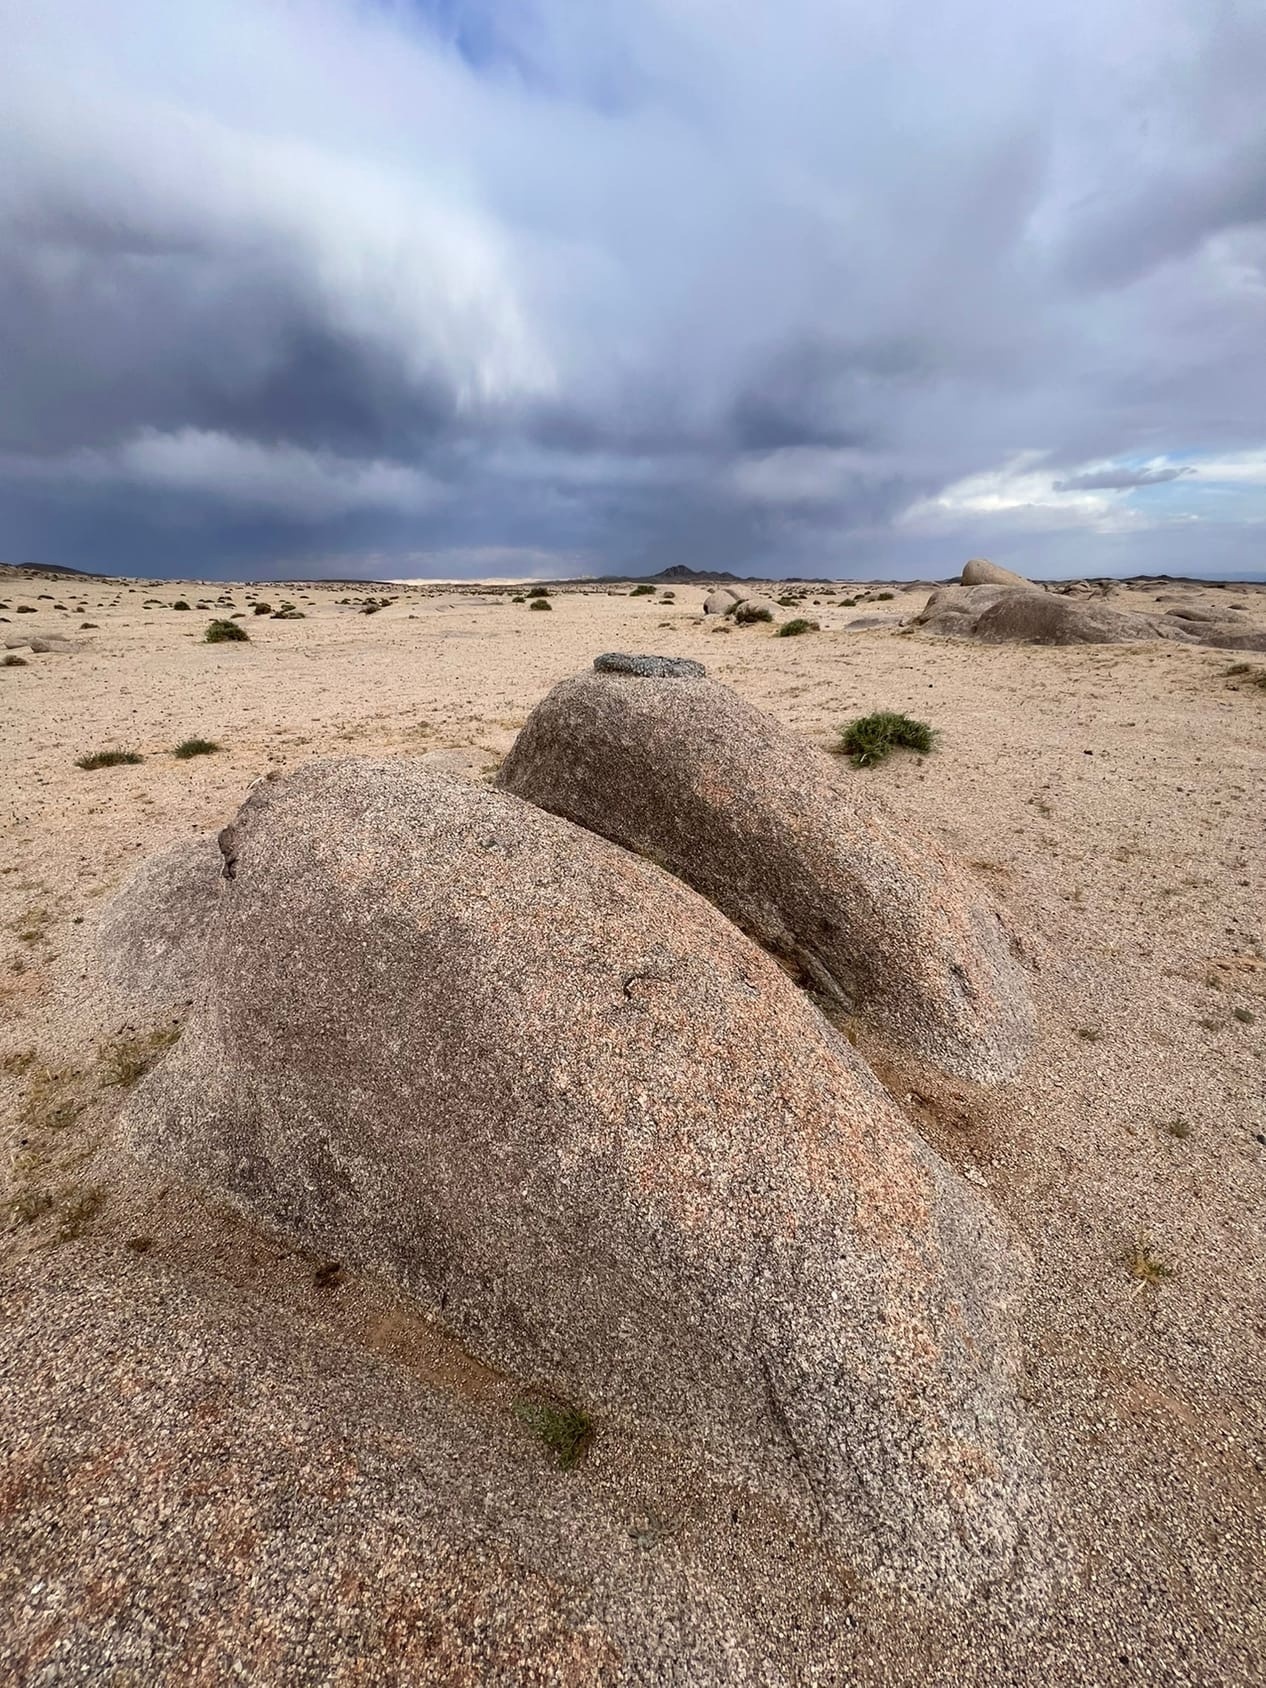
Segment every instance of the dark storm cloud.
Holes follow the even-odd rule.
[[[0,77],[0,552],[123,568],[235,571],[322,557],[403,557],[579,559],[598,569],[689,561],[754,569],[946,572],[960,554],[989,549],[1035,567],[1064,550],[1079,573],[1091,546],[1132,567],[1190,545],[1194,525],[1218,560],[1258,554],[1266,476],[1260,396],[1266,376],[1266,175],[1260,145],[1266,14],[1249,4],[1127,0],[1109,9],[1057,0],[1038,14],[993,0],[892,9],[876,0],[792,0],[775,10],[711,0],[538,0],[513,9],[470,0],[365,5],[356,0],[120,0],[46,0],[9,18]]]

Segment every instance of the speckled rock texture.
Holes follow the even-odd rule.
[[[968,561],[961,572],[960,579],[962,585],[967,587],[993,585],[1024,588],[1030,590],[1039,590],[1025,577],[983,558],[973,558]]]
[[[260,1308],[242,1306],[208,1283],[190,1285],[151,1262],[129,1264],[125,1290],[105,1262],[78,1251],[0,1291],[0,1412],[5,1428],[0,1513],[0,1678],[9,1683],[249,1684],[306,1688],[337,1682],[480,1688],[484,1685],[744,1684],[761,1680],[738,1613],[665,1542],[653,1556],[638,1551],[623,1520],[589,1506],[541,1454],[459,1399],[421,1390],[371,1356],[336,1351]]]
[[[648,856],[691,884],[770,950],[793,961],[808,983],[873,1024],[888,1040],[951,1072],[989,1083],[1012,1073],[1034,1030],[1025,972],[1015,953],[1015,940],[986,892],[963,874],[936,845],[886,809],[860,779],[716,681],[636,685],[614,677],[584,675],[561,683],[534,709],[497,777],[502,787]]]
[[[704,900],[653,866],[517,799],[391,760],[315,763],[253,794],[222,839],[230,872],[208,948],[207,979],[180,1042],[136,1091],[121,1124],[124,1145],[332,1257],[379,1269],[434,1305],[480,1359],[688,1447],[719,1475],[776,1496],[860,1567],[948,1601],[1032,1570],[1043,1489],[1014,1398],[1013,1316],[1024,1264],[991,1211],[914,1133],[863,1063],[778,967]],[[652,681],[597,681],[652,692]]]
[[[704,678],[707,670],[704,665],[691,659],[609,652],[594,658],[593,668],[596,672],[629,675],[634,677],[668,679],[679,678]]]
[[[1027,589],[1008,591],[978,616],[971,636],[986,642],[1014,642],[1054,645],[1133,643],[1165,636],[1155,617],[1117,610],[1095,601],[1077,600]]]
[[[177,843],[142,861],[104,909],[97,931],[96,952],[100,973],[112,996],[121,1007],[152,1013],[176,1011],[188,1005],[203,974],[203,961],[207,932],[221,893],[223,861],[214,836],[205,835]]]

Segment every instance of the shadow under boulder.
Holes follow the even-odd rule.
[[[533,711],[497,776],[499,786],[652,859],[691,885],[766,948],[794,963],[811,986],[871,1023],[886,1040],[952,1073],[989,1083],[1014,1071],[1033,1036],[1026,972],[1016,956],[1014,937],[985,890],[960,871],[936,844],[883,806],[857,777],[844,777],[828,757],[718,682],[696,678],[649,680],[591,672],[560,683]]]
[[[206,952],[206,977],[179,1044],[136,1090],[122,1119],[123,1145],[331,1257],[379,1269],[432,1304],[478,1356],[526,1381],[686,1445],[721,1477],[776,1496],[859,1567],[953,1602],[983,1584],[1040,1574],[1044,1490],[1014,1397],[1014,1307],[1026,1273],[1008,1233],[972,1190],[916,1136],[864,1064],[769,957],[691,890],[632,855],[519,800],[396,761],[319,763],[256,790],[222,839],[228,871]]]

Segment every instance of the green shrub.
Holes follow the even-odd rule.
[[[807,633],[820,631],[820,623],[815,620],[804,618],[793,618],[777,628],[777,635],[781,637],[799,636]]]
[[[172,753],[175,758],[183,760],[217,752],[221,747],[217,742],[195,737],[183,741],[175,747]]]
[[[87,771],[93,771],[103,768],[121,765],[135,765],[141,763],[143,759],[141,755],[135,752],[113,749],[88,754],[76,759],[76,766]]]
[[[528,603],[529,610],[536,611],[552,611],[552,603],[546,598],[533,598]]]
[[[592,1442],[594,1431],[591,1419],[582,1411],[572,1406],[561,1406],[537,1400],[521,1399],[514,1403],[514,1416],[555,1454],[559,1467],[564,1470],[574,1467]]]
[[[643,582],[632,589],[629,595],[633,597],[653,596],[656,590],[654,585],[648,582]]]
[[[210,622],[204,634],[204,642],[210,643],[227,642],[249,642],[249,634],[233,620],[215,619]]]
[[[890,601],[894,599],[895,595],[892,591],[880,591],[876,596],[876,601]]]
[[[271,614],[272,610],[272,606],[270,602],[264,601],[257,601],[253,606],[253,613],[258,616]]]
[[[27,666],[27,660],[13,653],[5,654],[0,666],[8,667]]]
[[[527,594],[528,600],[538,600],[550,598],[551,594],[547,588],[543,586],[537,586],[530,589]]]
[[[270,619],[276,619],[290,621],[298,619],[306,619],[306,612],[293,608],[285,608],[273,613]]]
[[[734,612],[734,619],[738,624],[749,625],[762,622],[769,623],[774,619],[771,610],[765,606],[746,603],[739,603]]]
[[[511,602],[517,604],[522,604],[526,602],[526,596],[523,594],[516,594],[511,597]]]
[[[178,599],[173,602],[172,609],[176,611],[189,611],[191,606],[185,599]]]
[[[843,729],[836,753],[847,755],[857,767],[873,766],[884,760],[895,748],[906,748],[925,753],[932,751],[935,733],[928,723],[914,720],[902,714],[889,712],[878,712],[853,722]]]

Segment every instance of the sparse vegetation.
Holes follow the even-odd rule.
[[[539,1439],[556,1457],[559,1468],[565,1470],[573,1468],[583,1456],[594,1438],[594,1428],[589,1416],[575,1407],[538,1400],[520,1399],[514,1403],[513,1410],[516,1418]]]
[[[753,604],[744,602],[737,605],[734,611],[733,618],[735,622],[741,625],[753,625],[759,623],[770,623],[773,619],[772,611],[764,605]]]
[[[777,637],[794,637],[821,630],[819,621],[807,618],[793,618],[779,626],[777,630]]]
[[[529,609],[535,611],[552,611],[553,605],[547,598],[538,597],[530,600],[528,604]]]
[[[634,597],[653,596],[656,589],[653,584],[644,582],[637,585],[630,592],[630,597]]]
[[[143,759],[138,752],[116,749],[111,749],[87,754],[76,759],[76,767],[86,771],[93,771],[103,768],[121,765],[135,765],[141,763]]]
[[[895,598],[895,594],[890,591],[882,591],[876,594],[876,601],[891,601]]]
[[[1140,1234],[1126,1251],[1124,1262],[1129,1275],[1136,1280],[1139,1288],[1157,1288],[1166,1279],[1173,1275],[1173,1267],[1158,1254],[1147,1237]]]
[[[180,742],[173,750],[172,755],[178,759],[184,760],[217,752],[221,747],[218,742],[196,737],[191,737]]]
[[[28,666],[27,660],[13,653],[5,654],[0,666],[11,667]]]
[[[517,604],[522,604],[526,602],[526,596],[523,594],[514,594],[511,599],[511,602]]]
[[[894,749],[909,749],[926,755],[934,748],[935,730],[926,722],[915,720],[903,714],[883,711],[855,720],[843,729],[836,750],[837,754],[847,755],[856,767],[874,766],[885,760]]]
[[[1192,1129],[1189,1122],[1184,1117],[1177,1117],[1164,1123],[1164,1129],[1172,1136],[1180,1140],[1185,1140],[1190,1137]]]
[[[270,602],[264,601],[256,601],[252,607],[253,613],[257,616],[262,616],[272,614],[272,606]]]
[[[102,1085],[130,1088],[152,1067],[166,1049],[172,1045],[180,1035],[180,1027],[168,1025],[147,1034],[124,1034],[101,1044],[99,1048],[99,1074]]]
[[[210,643],[229,642],[249,642],[249,634],[233,620],[218,618],[210,622],[204,634],[204,642]]]
[[[547,588],[543,586],[537,586],[530,589],[526,596],[530,600],[538,600],[550,598],[551,594]]]
[[[191,610],[191,606],[185,599],[179,599],[174,601],[171,607],[176,611],[187,611]]]
[[[1088,1026],[1076,1027],[1076,1034],[1080,1040],[1092,1043],[1097,1042],[1101,1039],[1102,1034],[1099,1029]]]
[[[1256,1017],[1252,1011],[1242,1007],[1237,1007],[1232,1010],[1234,1019],[1243,1024],[1250,1025],[1255,1023]]]

